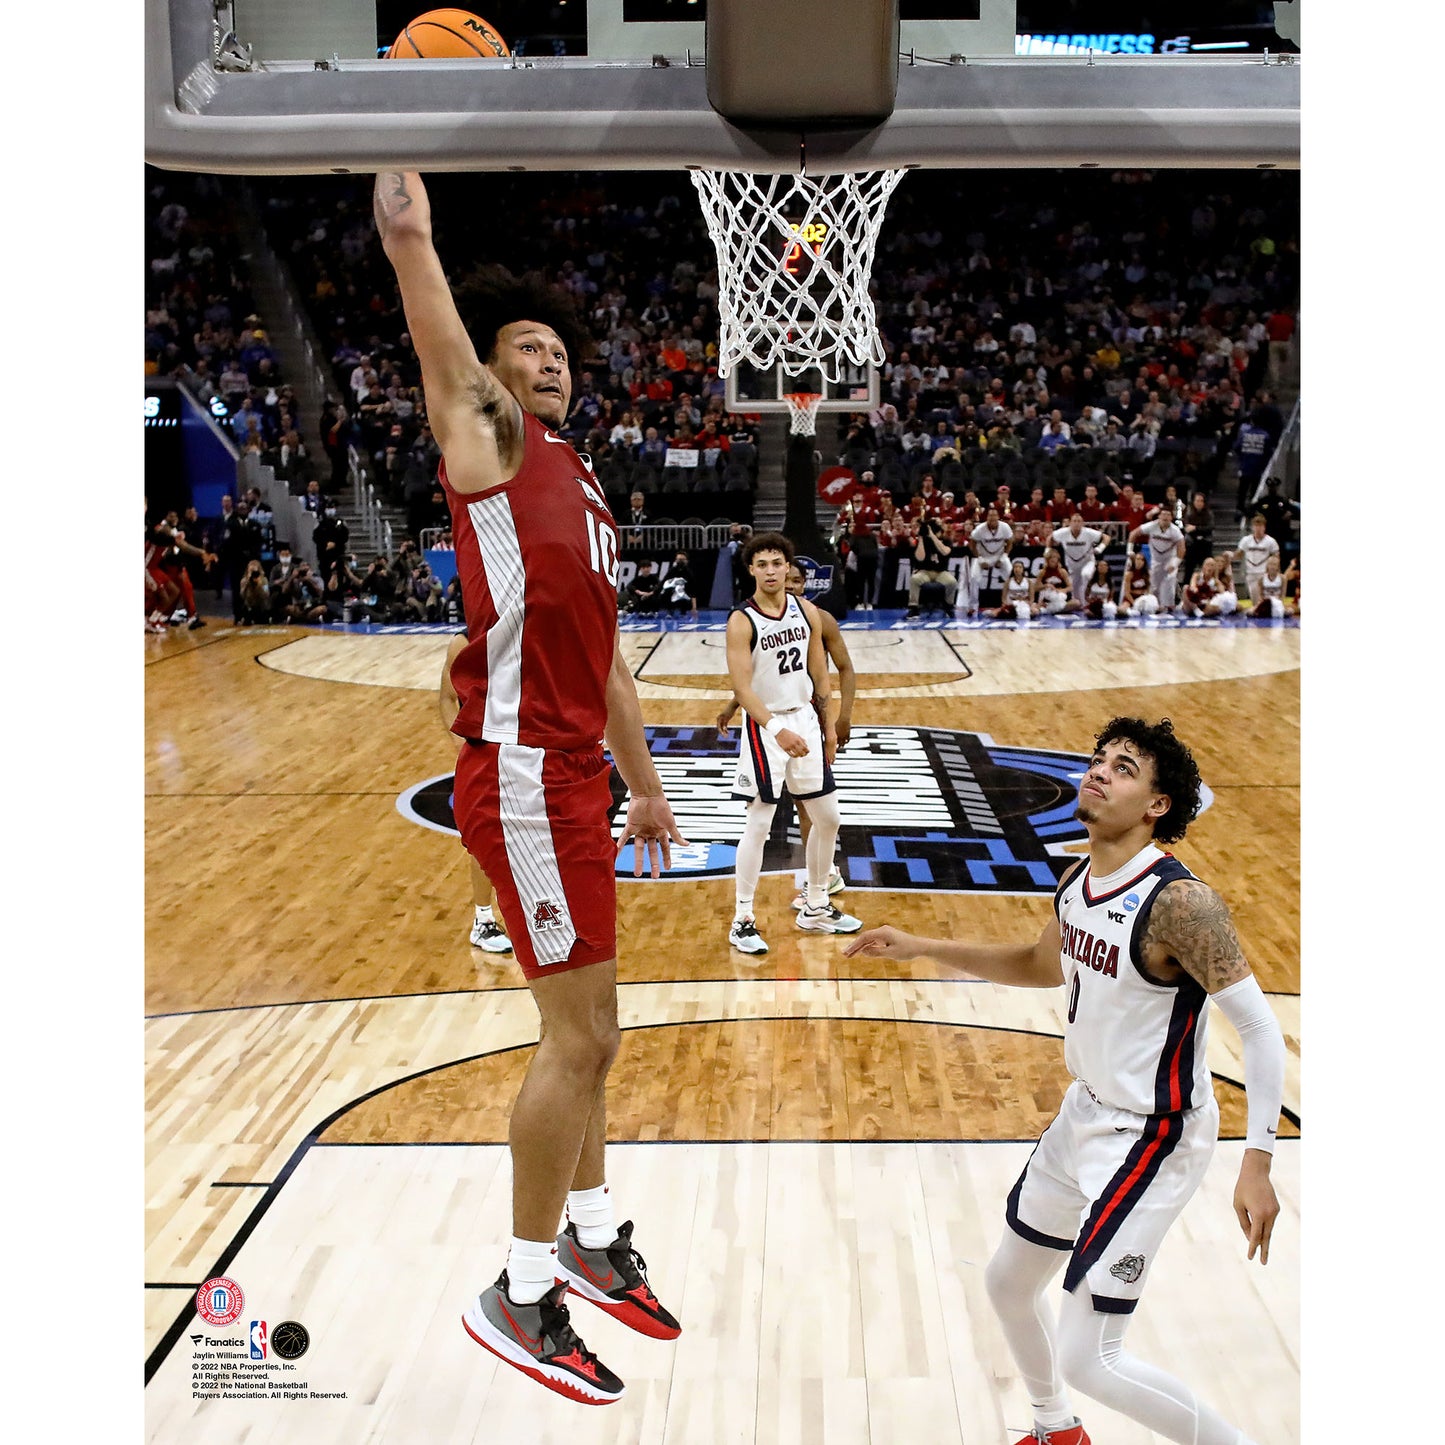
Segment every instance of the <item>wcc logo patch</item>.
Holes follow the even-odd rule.
[[[1065,850],[1086,840],[1084,827],[1073,819],[1077,790],[1088,762],[1087,754],[1009,747],[973,731],[901,727],[856,727],[833,765],[841,821],[837,860],[850,888],[1049,896],[1078,853]],[[737,725],[722,739],[712,726],[646,728],[650,750],[687,848],[673,848],[666,878],[731,876],[745,821],[745,802],[735,796],[739,745]],[[416,785],[398,799],[398,810],[421,826],[456,835],[451,809],[451,774]],[[785,799],[777,808],[764,856],[764,872],[802,870],[804,861],[795,808]],[[620,835],[628,803],[624,786],[614,770],[611,814],[614,836]],[[616,862],[619,881],[632,882],[633,850],[628,846]],[[1210,805],[1212,793],[1201,789],[1202,808]]]

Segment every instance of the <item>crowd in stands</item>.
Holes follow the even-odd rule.
[[[1254,495],[1286,421],[1273,395],[1296,324],[1299,186],[1293,173],[1231,173],[1202,193],[1197,176],[1174,171],[1107,173],[918,172],[893,195],[872,284],[887,353],[877,410],[843,416],[818,447],[863,477],[862,492],[836,530],[853,606],[899,604],[887,581],[897,559],[913,553],[922,516],[938,517],[951,547],[966,547],[991,506],[1036,556],[1071,514],[1125,536],[1161,508],[1186,532],[1185,574],[1192,577],[1212,548],[1218,480],[1232,455],[1239,475],[1233,523],[1264,505],[1287,566],[1295,555],[1294,503]],[[706,511],[748,521],[760,463],[757,418],[729,415],[716,365],[717,279],[712,248],[690,187],[680,175],[619,173],[605,177],[430,176],[438,249],[454,281],[483,259],[562,287],[572,296],[588,337],[575,367],[569,438],[591,457],[619,518],[679,519]],[[250,187],[264,225],[306,303],[330,361],[333,396],[316,422],[323,457],[309,457],[296,404],[236,262],[229,207],[238,203],[215,179],[149,171],[145,368],[180,380],[220,418],[243,451],[259,451],[322,520],[356,452],[405,516],[411,538],[449,525],[419,372],[392,271],[374,235],[369,184],[361,178],[269,180]],[[234,522],[215,518],[223,530],[200,537],[230,583],[246,577],[252,557],[224,540]],[[323,603],[352,585],[338,575],[344,550],[331,543],[319,569]],[[481,247],[472,220],[483,187],[489,213],[526,219],[489,230]],[[436,599],[411,593],[371,607],[431,613]],[[239,502],[243,530],[255,502]]]

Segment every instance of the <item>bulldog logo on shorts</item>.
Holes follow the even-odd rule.
[[[563,916],[557,905],[550,900],[540,900],[534,904],[532,924],[534,929],[559,928],[563,926]]]
[[[1145,1264],[1145,1257],[1141,1255],[1126,1255],[1110,1267],[1109,1274],[1129,1284],[1137,1282],[1142,1275]]]

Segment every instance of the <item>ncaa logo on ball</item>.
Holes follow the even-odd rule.
[[[215,1277],[206,1281],[196,1292],[196,1310],[206,1322],[214,1326],[227,1326],[239,1319],[244,1307],[244,1295],[239,1285],[229,1277]]]

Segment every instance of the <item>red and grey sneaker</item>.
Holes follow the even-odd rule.
[[[623,1223],[614,1241],[604,1249],[587,1249],[579,1243],[574,1222],[557,1239],[557,1271],[567,1279],[571,1292],[594,1303],[631,1328],[655,1339],[674,1339],[682,1332],[679,1322],[654,1296],[645,1276],[646,1262],[631,1244],[633,1221]]]
[[[508,1278],[505,1269],[495,1284],[475,1299],[462,1316],[463,1326],[474,1341],[547,1388],[577,1402],[600,1406],[620,1400],[625,1392],[624,1383],[592,1354],[570,1326],[569,1311],[563,1302],[567,1285],[561,1280],[537,1302],[523,1305],[513,1302],[507,1294]]]
[[[1029,1434],[1018,1441],[1016,1445],[1091,1445],[1090,1439],[1077,1416],[1072,1425],[1067,1427],[1056,1427],[1051,1430],[1047,1430],[1037,1425]]]

